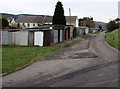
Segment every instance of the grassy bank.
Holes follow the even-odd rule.
[[[30,47],[24,46],[2,46],[2,73],[9,72],[13,70],[23,66],[29,63],[33,63],[34,61],[41,60],[45,57],[44,56],[48,55],[47,54],[59,49],[61,48],[47,47],[38,47],[28,46]]]
[[[107,43],[116,48],[120,49],[120,29],[117,29],[109,33],[107,33],[106,38]]]

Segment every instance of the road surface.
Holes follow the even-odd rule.
[[[47,60],[37,62],[30,66],[24,69],[8,75],[3,77],[3,87],[118,87],[118,50],[114,48],[113,48],[106,43],[104,39],[105,34],[103,31],[102,33],[95,35],[97,34],[90,34],[88,39],[81,39],[77,40],[77,43],[70,47],[65,49],[63,49],[47,56],[46,59]]]

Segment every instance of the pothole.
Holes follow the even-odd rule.
[[[69,56],[68,58],[73,59],[86,58],[96,58],[97,56],[93,53],[89,51],[90,52],[85,52],[75,53]]]

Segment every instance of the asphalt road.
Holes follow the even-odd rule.
[[[95,35],[97,34],[90,34],[88,39],[78,39],[76,44],[71,47],[56,52],[47,56],[46,59],[46,60],[34,63],[34,64],[24,69],[8,75],[3,77],[3,87],[118,87],[118,50],[114,48],[113,48],[106,43],[104,39],[105,34],[103,31],[102,33]]]

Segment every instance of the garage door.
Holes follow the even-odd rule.
[[[22,45],[27,46],[28,44],[28,31],[17,31],[19,32],[15,32],[15,36],[16,36],[15,40],[15,44],[18,45]]]
[[[34,42],[35,40],[34,45],[43,46],[43,32],[39,31],[40,32],[35,32],[35,33]]]

